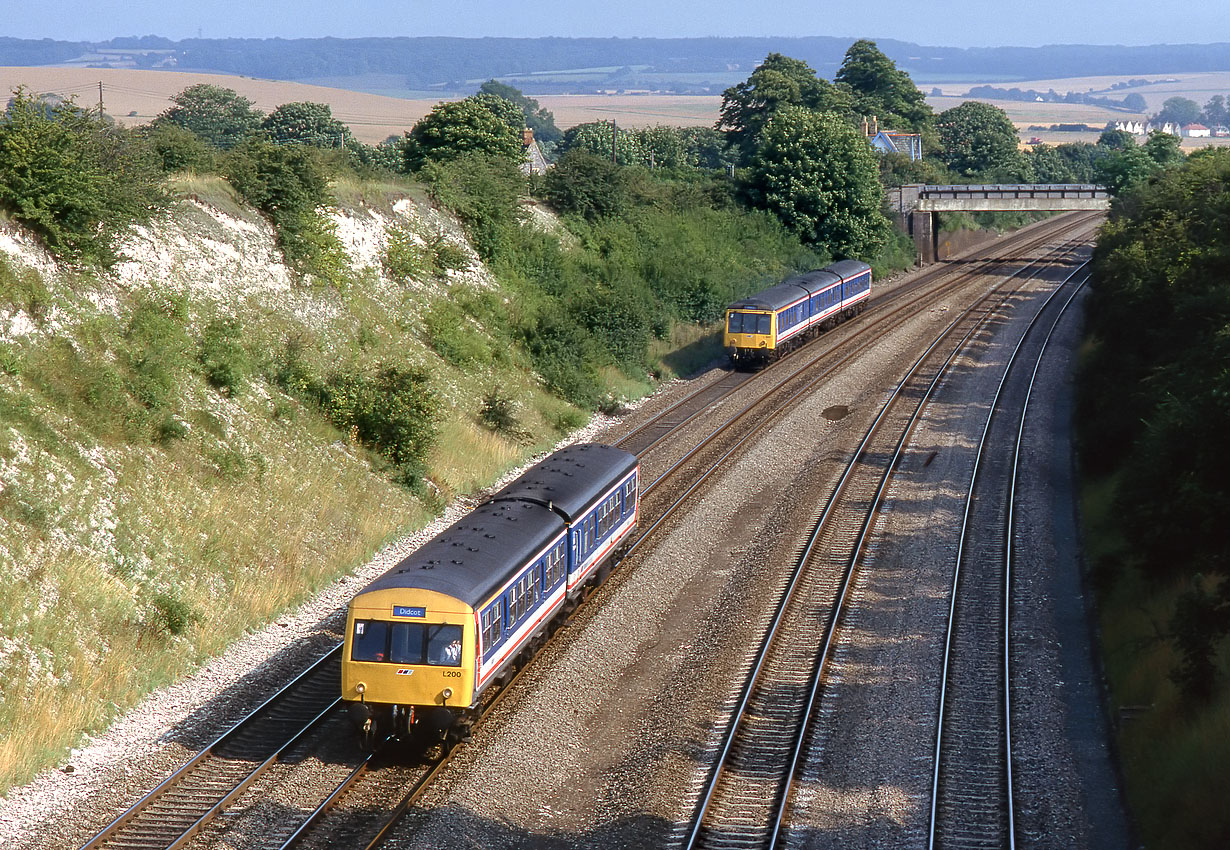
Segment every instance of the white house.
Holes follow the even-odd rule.
[[[1114,129],[1117,131],[1123,131],[1135,135],[1145,135],[1146,131],[1146,126],[1144,122],[1137,120],[1119,120],[1114,123]]]
[[[1208,138],[1211,134],[1210,129],[1204,125],[1197,123],[1193,123],[1182,126],[1182,136],[1189,138]]]
[[[1157,132],[1168,133],[1177,136],[1182,136],[1181,128],[1176,124],[1172,122],[1166,122],[1162,123],[1150,122],[1146,127],[1146,132],[1150,133]]]

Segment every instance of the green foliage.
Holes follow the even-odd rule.
[[[230,396],[234,396],[240,393],[251,369],[251,362],[243,343],[243,329],[239,321],[231,316],[212,319],[205,327],[199,347],[198,356],[205,379],[212,386]]]
[[[611,162],[613,139],[615,147],[615,164],[623,165],[640,164],[648,160],[641,143],[641,139],[635,131],[621,130],[610,122],[598,121],[577,125],[566,131],[558,149],[560,155],[573,151],[583,151]]]
[[[340,288],[344,286],[345,253],[336,235],[333,223],[318,212],[318,208],[330,202],[327,172],[317,149],[303,145],[276,145],[260,139],[250,139],[230,152],[225,164],[227,178],[244,199],[270,217],[277,231],[279,245],[290,267],[302,274],[313,274]]]
[[[728,144],[739,153],[741,163],[748,161],[760,144],[762,131],[778,112],[788,107],[801,107],[807,110],[830,112],[848,116],[854,105],[849,92],[817,77],[815,71],[805,62],[772,52],[744,82],[725,90],[717,128],[725,131]]]
[[[629,195],[625,170],[611,163],[609,158],[598,156],[581,148],[569,149],[547,174],[544,183],[545,198],[560,213],[580,216],[592,222],[604,217],[619,215],[631,202]]]
[[[482,258],[489,261],[495,258],[511,243],[512,235],[519,227],[523,214],[519,204],[526,187],[526,180],[514,161],[504,156],[471,153],[459,157],[426,163],[421,173],[434,200],[455,213],[465,226],[476,249]]]
[[[898,69],[893,61],[877,48],[875,42],[860,38],[847,50],[842,65],[834,79],[836,83],[848,87],[853,96],[853,108],[856,114],[863,116],[875,116],[880,127],[918,132],[928,131],[933,118],[933,113],[924,96],[905,71]]]
[[[967,177],[988,173],[998,169],[1009,169],[1019,165],[1021,157],[1018,151],[1016,129],[1004,111],[993,105],[977,101],[968,101],[937,116],[937,128],[942,148],[941,159],[953,171]]]
[[[442,301],[426,313],[423,319],[429,343],[443,359],[461,368],[472,367],[490,360],[491,352],[485,337],[478,328],[454,301]]]
[[[806,243],[825,247],[839,258],[874,255],[885,242],[889,225],[881,210],[883,201],[876,159],[865,139],[842,118],[788,106],[764,127],[760,145],[747,171],[745,186],[753,205],[772,211]]]
[[[1160,122],[1172,122],[1181,126],[1199,121],[1202,116],[1202,111],[1200,106],[1197,102],[1181,96],[1174,96],[1167,99],[1163,102],[1162,109],[1154,120]]]
[[[332,116],[331,107],[325,104],[309,102],[293,102],[279,106],[262,120],[260,127],[270,140],[278,144],[300,144],[323,148],[337,148],[353,144],[353,139],[347,126]]]
[[[419,279],[434,271],[434,263],[428,248],[421,244],[415,232],[404,225],[396,224],[386,229],[386,240],[381,259],[385,274],[392,279],[401,283]]]
[[[115,252],[119,235],[132,223],[145,221],[167,201],[161,186],[161,172],[147,143],[138,133],[100,124],[69,102],[50,107],[18,89],[0,126],[0,209],[38,235],[53,252],[68,259],[109,265],[118,259]]]
[[[516,88],[492,79],[482,84],[478,93],[493,95],[508,101],[517,106],[523,113],[525,124],[533,133],[536,141],[551,143],[558,142],[563,136],[562,131],[555,125],[553,114],[541,106],[537,100],[526,96]]]
[[[479,420],[482,425],[498,433],[513,435],[517,433],[519,424],[516,414],[516,405],[514,400],[503,393],[497,388],[493,388],[484,395],[479,412]]]
[[[1154,132],[1144,146],[1137,146],[1134,142],[1121,149],[1112,149],[1104,156],[1095,162],[1093,169],[1096,182],[1110,189],[1114,194],[1119,195],[1140,185],[1163,169],[1177,165],[1183,161],[1183,155],[1179,149],[1179,138],[1169,134]]]
[[[1083,446],[1090,471],[1125,470],[1118,495],[1124,531],[1141,566],[1155,577],[1197,571],[1224,573],[1230,565],[1230,550],[1224,530],[1224,517],[1230,514],[1230,495],[1223,484],[1230,474],[1230,450],[1223,436],[1230,408],[1230,292],[1230,153],[1220,149],[1130,187],[1113,203],[1111,217],[1102,231],[1094,258],[1097,286],[1088,321],[1099,343],[1087,363],[1083,385]]]
[[[30,268],[15,269],[4,255],[0,255],[0,308],[14,312],[23,312],[39,325],[46,319],[51,307],[51,295],[41,275],[37,270]]]
[[[233,90],[208,84],[199,84],[188,87],[172,98],[173,105],[156,119],[156,124],[168,123],[190,131],[212,146],[226,150],[236,146],[259,128],[262,116],[260,112],[253,109],[253,102],[241,96]]]
[[[523,158],[522,133],[524,117],[520,109],[505,99],[489,94],[479,94],[460,101],[439,103],[407,134],[403,150],[406,171],[417,171],[432,163],[440,164],[464,157],[482,156],[487,158],[504,159],[516,166]]]
[[[413,487],[420,481],[428,453],[435,439],[441,401],[431,389],[428,375],[416,369],[386,364],[368,368],[354,366],[336,369],[324,378],[304,360],[302,341],[292,337],[288,342],[272,379],[287,393],[317,407],[333,425],[396,466],[400,480]]]
[[[143,129],[153,153],[161,163],[162,170],[168,174],[177,172],[188,171],[198,173],[207,173],[216,170],[218,159],[216,149],[200,137],[185,128],[169,122],[156,122]]]

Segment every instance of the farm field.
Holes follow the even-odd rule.
[[[357,138],[371,144],[406,131],[439,101],[432,96],[410,99],[309,84],[224,75],[161,71],[43,67],[0,67],[0,88],[7,93],[22,84],[35,91],[75,96],[81,104],[96,105],[100,80],[103,84],[105,110],[123,124],[146,123],[168,107],[172,96],[192,84],[209,83],[233,89],[253,101],[260,110],[268,111],[283,103],[305,100],[329,104],[335,116],[350,126]],[[541,105],[553,112],[561,129],[594,120],[616,120],[621,126],[638,128],[657,125],[712,126],[718,118],[721,96],[641,94],[537,96]],[[1202,105],[1215,94],[1230,95],[1230,72],[1139,75],[1157,81],[1147,86],[1110,91],[1110,86],[1131,77],[1123,75],[1020,81],[929,81],[920,85],[925,92],[938,88],[943,94],[926,98],[937,113],[962,103],[966,90],[984,84],[1007,88],[1066,91],[1089,91],[1119,98],[1133,91],[1145,97],[1151,111],[1158,111],[1166,98],[1182,95]],[[1110,120],[1140,116],[1092,105],[988,100],[1006,111],[1021,132],[1022,141],[1036,135],[1049,143],[1096,140],[1098,135],[1028,130],[1029,126],[1082,122],[1099,128]],[[1210,140],[1184,140],[1187,148],[1203,147]]]

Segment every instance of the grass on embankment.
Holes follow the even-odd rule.
[[[1186,587],[1182,582],[1161,586],[1145,581],[1137,573],[1112,577],[1105,575],[1124,553],[1124,541],[1116,534],[1112,511],[1113,479],[1085,483],[1083,498],[1084,537],[1088,564],[1096,565],[1094,579],[1098,590],[1101,649],[1110,691],[1111,712],[1125,776],[1127,798],[1143,847],[1209,850],[1230,846],[1230,813],[1224,805],[1225,768],[1230,762],[1230,694],[1223,688],[1204,704],[1185,701],[1169,675],[1176,663],[1176,653],[1168,633],[1177,598]],[[1223,675],[1230,669],[1230,656],[1224,643],[1218,661]]]

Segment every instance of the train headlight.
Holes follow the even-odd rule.
[[[361,695],[365,693],[366,689],[366,686],[364,682],[358,682],[355,687],[356,692]]]
[[[446,700],[452,697],[453,693],[452,688],[445,688],[442,692],[442,697]]]

